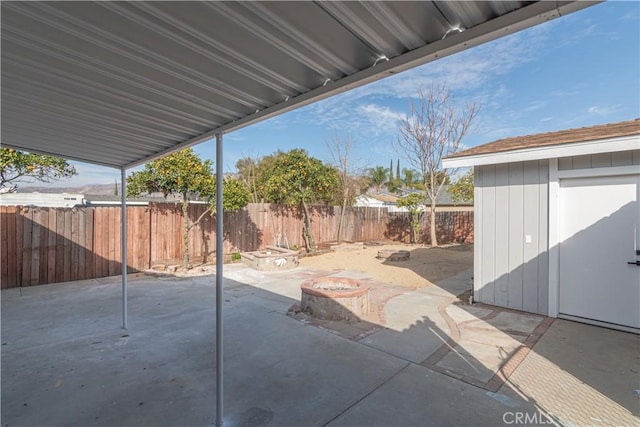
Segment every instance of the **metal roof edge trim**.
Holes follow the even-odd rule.
[[[2,148],[10,148],[21,151],[42,155],[48,155],[57,157],[61,157],[60,154],[45,150],[39,150],[30,148],[26,148],[19,145],[15,145],[10,143],[6,143],[2,142]],[[112,168],[119,170],[123,169],[123,168],[127,169],[127,167],[123,165],[106,162],[101,162],[89,161],[85,159],[78,157],[70,156],[66,156],[64,159],[102,166]]]
[[[602,0],[588,1],[577,0],[573,1],[540,1],[503,15],[460,33],[455,33],[443,39],[413,50],[384,62],[357,72],[341,79],[297,96],[287,101],[274,105],[256,113],[218,127],[167,149],[124,165],[126,169],[140,165],[163,156],[214,138],[216,134],[228,133],[312,103],[400,72],[493,40],[503,36],[517,32],[535,25],[602,2]]]

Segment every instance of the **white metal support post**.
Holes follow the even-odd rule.
[[[216,136],[216,426],[221,427],[223,423],[223,311],[223,246],[223,134],[219,132]]]
[[[128,289],[127,278],[127,221],[126,198],[126,169],[121,167],[121,248],[122,276],[122,326],[126,331],[128,328],[128,317],[127,294]]]

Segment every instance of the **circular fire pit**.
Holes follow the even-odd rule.
[[[378,251],[377,256],[378,259],[382,259],[388,261],[396,262],[397,261],[404,261],[409,260],[410,256],[410,252],[406,250],[385,249]]]
[[[369,313],[369,294],[370,286],[357,280],[340,277],[322,277],[303,282],[301,286],[302,295],[301,300],[301,310],[320,320],[345,321],[358,321],[360,317]]]

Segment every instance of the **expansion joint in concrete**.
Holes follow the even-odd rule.
[[[327,426],[337,419],[343,414],[345,413],[375,392],[402,373],[410,366],[415,364],[410,362],[405,365],[399,370],[376,386],[371,390],[353,403],[345,408],[321,426],[325,427]]]

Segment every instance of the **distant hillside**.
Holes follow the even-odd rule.
[[[18,186],[17,193],[29,193],[33,192],[48,193],[70,193],[83,194],[106,195],[113,195],[115,184],[91,184],[86,186],[74,187],[62,187],[40,186]],[[118,190],[120,190],[120,186],[118,184]]]

